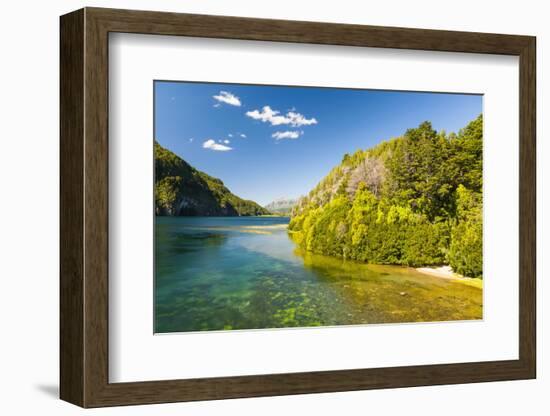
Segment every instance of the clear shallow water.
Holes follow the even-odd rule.
[[[156,217],[155,312],[155,333],[211,330],[295,327],[478,319],[482,319],[482,289],[457,281],[424,275],[411,268],[362,264],[330,257],[301,252],[288,236],[286,228],[289,219],[284,217]]]

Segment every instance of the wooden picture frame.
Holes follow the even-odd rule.
[[[61,89],[60,94],[61,128],[60,297],[60,395],[62,399],[83,407],[94,407],[312,393],[525,379],[536,378],[536,290],[535,286],[536,244],[536,143],[535,139],[536,119],[536,41],[534,37],[524,36],[336,24],[92,8],[86,8],[61,16]],[[355,46],[508,55],[518,56],[520,69],[519,114],[519,159],[520,163],[519,200],[519,360],[514,360],[297,373],[122,383],[110,383],[108,377],[108,170],[108,35],[113,32]]]

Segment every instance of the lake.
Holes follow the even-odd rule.
[[[364,264],[300,251],[289,237],[286,227],[289,221],[288,217],[156,217],[155,240],[155,333],[217,330],[323,326],[438,321],[482,319],[482,291],[480,287],[460,280],[447,279],[421,274],[413,268]]]

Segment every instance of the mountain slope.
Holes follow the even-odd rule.
[[[174,153],[166,149],[155,141],[154,146],[155,170],[155,215],[180,216],[243,216],[268,214],[270,212],[253,201],[243,199],[233,194],[224,185],[222,181],[194,168]]]
[[[413,266],[450,264],[455,272],[472,277],[482,276],[482,158],[483,122],[481,114],[457,134],[436,132],[428,121],[408,130],[403,136],[383,142],[371,149],[359,150],[352,155],[345,154],[340,165],[333,168],[306,197],[301,198],[293,210],[289,228],[292,238],[306,251],[378,264],[397,264]]]
[[[279,214],[283,214],[288,215],[292,210],[298,201],[297,199],[283,198],[279,198],[264,206],[268,210],[273,213]]]

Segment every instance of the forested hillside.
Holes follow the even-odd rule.
[[[174,153],[162,147],[156,140],[154,146],[155,170],[155,209],[156,215],[190,216],[243,216],[268,214],[270,212],[253,201],[244,200],[233,194],[225,187],[222,181],[194,168]]]
[[[482,277],[482,175],[483,121],[481,115],[455,134],[435,131],[429,121],[407,131],[403,136],[383,142],[371,149],[358,151],[352,155],[344,155],[343,160],[305,197],[294,207],[289,228],[292,237],[301,247],[312,252],[379,264],[393,264],[414,266],[450,264],[455,272],[471,277]]]

